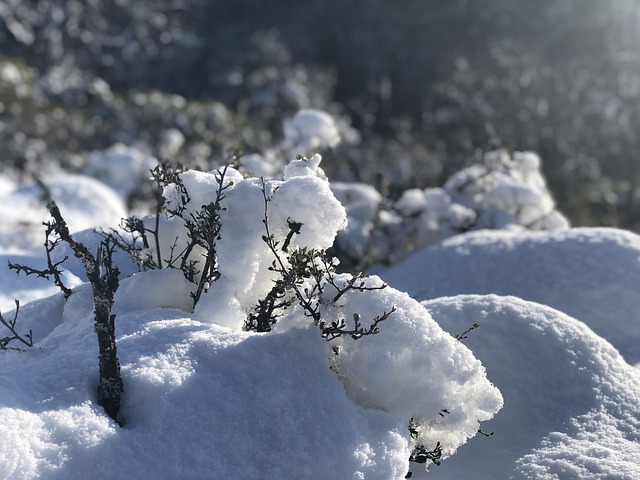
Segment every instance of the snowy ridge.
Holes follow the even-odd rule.
[[[486,367],[489,377],[504,395],[505,405],[502,411],[482,428],[496,433],[489,438],[478,437],[459,449],[454,460],[444,463],[424,478],[447,479],[473,478],[478,479],[615,479],[624,480],[640,478],[640,466],[637,461],[640,451],[640,371],[628,365],[613,347],[591,331],[582,323],[548,307],[514,298],[490,296],[460,296],[432,300],[423,303],[439,324],[452,333],[462,331],[471,323],[479,322],[482,326],[469,334],[465,342]]]
[[[613,344],[631,364],[640,362],[640,311],[637,307],[640,301],[640,237],[630,232],[603,228],[575,228],[569,230],[549,233],[490,231],[475,232],[452,238],[442,243],[415,253],[397,265],[388,269],[372,269],[393,286],[420,300],[463,294],[490,294],[511,295],[550,306],[586,323],[590,328]]]

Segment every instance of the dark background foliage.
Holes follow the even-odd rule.
[[[176,127],[187,139],[177,159],[196,162],[238,147],[246,151],[263,148],[281,135],[281,120],[303,106],[325,109],[352,122],[362,138],[325,155],[325,166],[332,178],[366,180],[393,195],[406,187],[438,185],[450,174],[492,148],[531,149],[542,155],[545,173],[561,210],[577,225],[611,225],[640,228],[640,173],[638,151],[640,87],[640,5],[633,0],[493,0],[481,3],[470,0],[235,0],[231,1],[183,0],[6,0],[0,4],[0,46],[4,61],[18,67],[29,88],[20,87],[0,75],[0,140],[4,146],[2,163],[30,169],[49,156],[71,167],[82,162],[73,155],[119,142],[144,142],[153,150],[161,142],[160,131]]]

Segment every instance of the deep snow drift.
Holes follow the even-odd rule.
[[[634,479],[640,477],[640,370],[628,364],[639,362],[640,319],[637,306],[640,302],[640,237],[629,232],[610,229],[573,229],[551,233],[482,231],[459,236],[413,254],[390,269],[375,268],[387,282],[419,299],[441,326],[452,334],[463,332],[476,321],[481,327],[468,333],[464,342],[486,366],[489,378],[502,391],[506,407],[482,429],[496,433],[488,439],[479,436],[460,449],[453,460],[432,468],[428,478],[521,479]],[[513,296],[465,296],[474,293]],[[529,303],[516,296],[539,303]]]
[[[553,233],[487,231],[458,236],[416,253],[390,269],[374,269],[391,285],[420,300],[463,294],[488,294],[511,295],[550,306],[586,323],[590,328],[613,344],[631,364],[640,362],[640,266],[640,236],[622,230],[577,228]]]

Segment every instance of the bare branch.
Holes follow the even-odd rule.
[[[17,333],[16,326],[20,305],[18,300],[15,300],[16,308],[13,319],[7,321],[0,312],[0,323],[8,329],[12,335],[0,338],[0,350],[17,349],[13,347],[8,347],[9,343],[15,340],[19,341],[28,347],[33,347],[32,331],[31,330],[23,336]]]

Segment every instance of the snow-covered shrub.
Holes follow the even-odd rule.
[[[568,228],[568,221],[555,209],[555,205],[541,172],[541,160],[534,152],[514,152],[511,157],[504,149],[486,153],[482,163],[465,169],[453,175],[443,187],[455,202],[473,210],[478,215],[473,228],[484,228],[501,229],[513,227],[523,227],[535,230],[555,230]]]
[[[233,167],[207,172],[169,170],[155,171],[162,185],[165,202],[162,213],[140,220],[138,234],[146,234],[145,248],[136,252],[150,258],[146,267],[177,267],[193,282],[190,290],[194,301],[194,315],[234,330],[284,333],[293,329],[319,328],[318,339],[332,340],[327,349],[327,359],[345,387],[347,396],[363,408],[384,411],[406,427],[411,421],[413,429],[402,432],[407,443],[416,453],[436,449],[439,455],[449,456],[478,431],[478,422],[491,418],[501,406],[501,396],[486,379],[484,370],[463,345],[441,330],[411,298],[389,288],[377,278],[335,273],[336,261],[327,256],[326,250],[333,245],[336,236],[347,224],[347,212],[334,195],[320,166],[321,156],[315,155],[309,159],[301,157],[286,165],[283,180],[244,178]],[[197,242],[199,232],[210,228],[210,244]],[[154,275],[155,284],[165,275],[174,282],[173,268]],[[209,267],[214,273],[201,282]],[[442,408],[452,413],[443,418]],[[185,308],[179,301],[174,308]],[[214,215],[202,215],[209,209]]]
[[[540,158],[532,152],[514,152],[511,157],[504,149],[486,153],[483,161],[453,174],[442,188],[408,189],[394,202],[383,199],[372,187],[355,184],[335,183],[332,187],[350,213],[350,226],[338,236],[335,252],[348,267],[363,268],[374,263],[393,263],[412,251],[466,231],[482,229],[537,230],[560,230],[568,228],[568,221],[557,211],[540,169]]]
[[[316,152],[332,149],[339,145],[345,137],[347,140],[353,136],[355,131],[339,119],[324,111],[313,109],[302,109],[282,122],[283,140],[276,145],[265,149],[259,153],[252,153],[241,155],[237,158],[239,170],[247,176],[274,178],[281,178],[285,175],[284,170],[288,164],[283,159],[300,156],[308,156],[310,161]]]
[[[331,455],[347,478],[371,478],[383,480],[404,478],[410,458],[416,461],[446,457],[478,432],[479,423],[492,417],[502,407],[501,393],[487,380],[484,369],[465,346],[441,329],[415,300],[386,286],[379,278],[336,273],[336,261],[325,254],[347,223],[347,212],[332,192],[320,163],[320,155],[309,158],[299,157],[285,166],[282,180],[244,177],[233,167],[204,172],[159,166],[152,173],[162,190],[163,201],[157,215],[125,220],[125,228],[105,235],[96,255],[69,235],[58,210],[52,208],[48,234],[55,233],[83,263],[91,288],[62,289],[69,300],[55,305],[48,323],[28,318],[24,328],[33,326],[42,346],[80,322],[86,330],[85,318],[93,305],[95,333],[108,333],[118,374],[122,337],[118,338],[119,356],[115,357],[115,314],[119,323],[132,312],[157,312],[158,322],[167,317],[163,309],[179,310],[192,334],[216,337],[212,345],[255,349],[255,342],[265,342],[264,331],[286,343],[303,341],[305,346],[291,351],[295,357],[299,351],[314,352],[314,365],[321,365],[317,378],[343,385],[333,393],[336,408],[360,412],[350,422],[361,439],[355,443],[339,440]],[[156,375],[154,383],[170,381],[172,390],[180,387],[178,372],[159,374],[152,352],[141,357],[126,355],[122,379],[113,384],[118,395],[111,406],[105,403],[103,373],[104,341],[100,339],[101,357],[98,403],[127,428],[135,429],[141,420],[136,401],[152,405],[165,402],[148,394],[150,386],[141,387],[140,376]],[[136,259],[141,270],[120,282],[113,248],[115,241]],[[289,425],[300,438],[326,420],[307,416]],[[46,256],[54,278],[62,284],[61,258],[50,255],[58,243],[49,239]],[[258,371],[262,378],[271,378],[270,361],[262,354],[244,368]],[[252,426],[236,449],[244,450],[247,437],[272,429],[266,418]],[[282,441],[269,447],[287,456]],[[214,356],[206,361],[198,355],[194,363],[215,364]],[[186,409],[204,408],[199,399]],[[219,444],[209,441],[214,459]],[[276,375],[289,380],[285,369],[279,369]],[[121,392],[125,410],[118,414]],[[307,478],[327,477],[310,473]],[[92,247],[96,238],[87,236]],[[191,356],[188,346],[182,354]],[[125,340],[137,342],[130,334]]]

